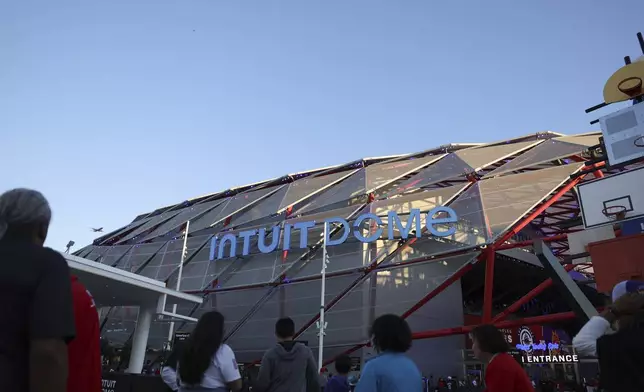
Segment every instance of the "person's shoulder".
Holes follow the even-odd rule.
[[[228,344],[222,343],[218,351],[217,352],[217,356],[220,357],[226,357],[224,358],[234,357],[234,353],[232,349]]]
[[[53,264],[52,267],[63,267],[61,266],[67,267],[67,262],[61,253],[50,248],[46,247],[35,247],[36,251],[39,258]]]
[[[312,351],[310,347],[303,343],[299,342],[295,342],[294,345],[295,348],[299,351],[307,353],[312,353]]]

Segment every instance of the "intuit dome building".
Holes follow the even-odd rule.
[[[260,360],[264,351],[274,343],[273,324],[279,317],[293,317],[299,330],[297,339],[307,342],[317,356],[323,258],[323,227],[328,227],[324,304],[326,325],[323,352],[325,361],[345,352],[362,359],[372,354],[367,346],[369,325],[380,314],[393,313],[406,317],[417,339],[410,353],[425,374],[462,374],[467,326],[473,319],[496,323],[501,327],[562,323],[574,316],[546,281],[548,277],[533,252],[531,238],[545,238],[554,254],[564,259],[569,251],[565,233],[582,225],[574,186],[597,173],[585,166],[589,147],[599,144],[599,133],[569,136],[548,132],[490,144],[452,144],[414,154],[379,158],[367,158],[342,165],[289,175],[260,183],[229,189],[140,215],[130,223],[98,239],[74,255],[168,283],[168,287],[204,296],[204,304],[175,312],[197,318],[204,312],[215,308],[226,316],[227,341],[243,364]],[[126,345],[135,331],[138,309],[129,307],[102,308],[102,336],[116,345]],[[163,318],[153,321],[148,342],[149,349],[162,349],[168,341],[171,321]],[[191,331],[192,323],[174,321],[174,331]],[[593,289],[581,285],[591,298]]]

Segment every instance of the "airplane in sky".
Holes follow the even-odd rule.
[[[103,227],[99,227],[101,228],[91,228],[91,229],[93,232],[98,233],[103,232]]]

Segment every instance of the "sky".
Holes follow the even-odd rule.
[[[60,250],[72,239],[78,249],[96,237],[89,227],[104,227],[106,232],[122,227],[138,215],[197,196],[305,170],[339,164],[362,158],[420,151],[447,143],[490,142],[548,130],[570,134],[598,130],[588,122],[617,108],[586,115],[583,110],[601,102],[604,81],[623,64],[624,55],[641,56],[635,34],[644,30],[644,0],[437,1],[404,0],[236,0],[0,0],[0,192],[20,186],[41,190],[50,201],[54,215],[47,245]]]

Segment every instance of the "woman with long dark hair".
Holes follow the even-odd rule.
[[[180,392],[236,392],[242,389],[242,381],[234,353],[228,345],[223,344],[224,332],[224,318],[221,313],[213,311],[204,314],[199,320],[195,328],[188,339],[179,360],[177,368],[179,389]]]

